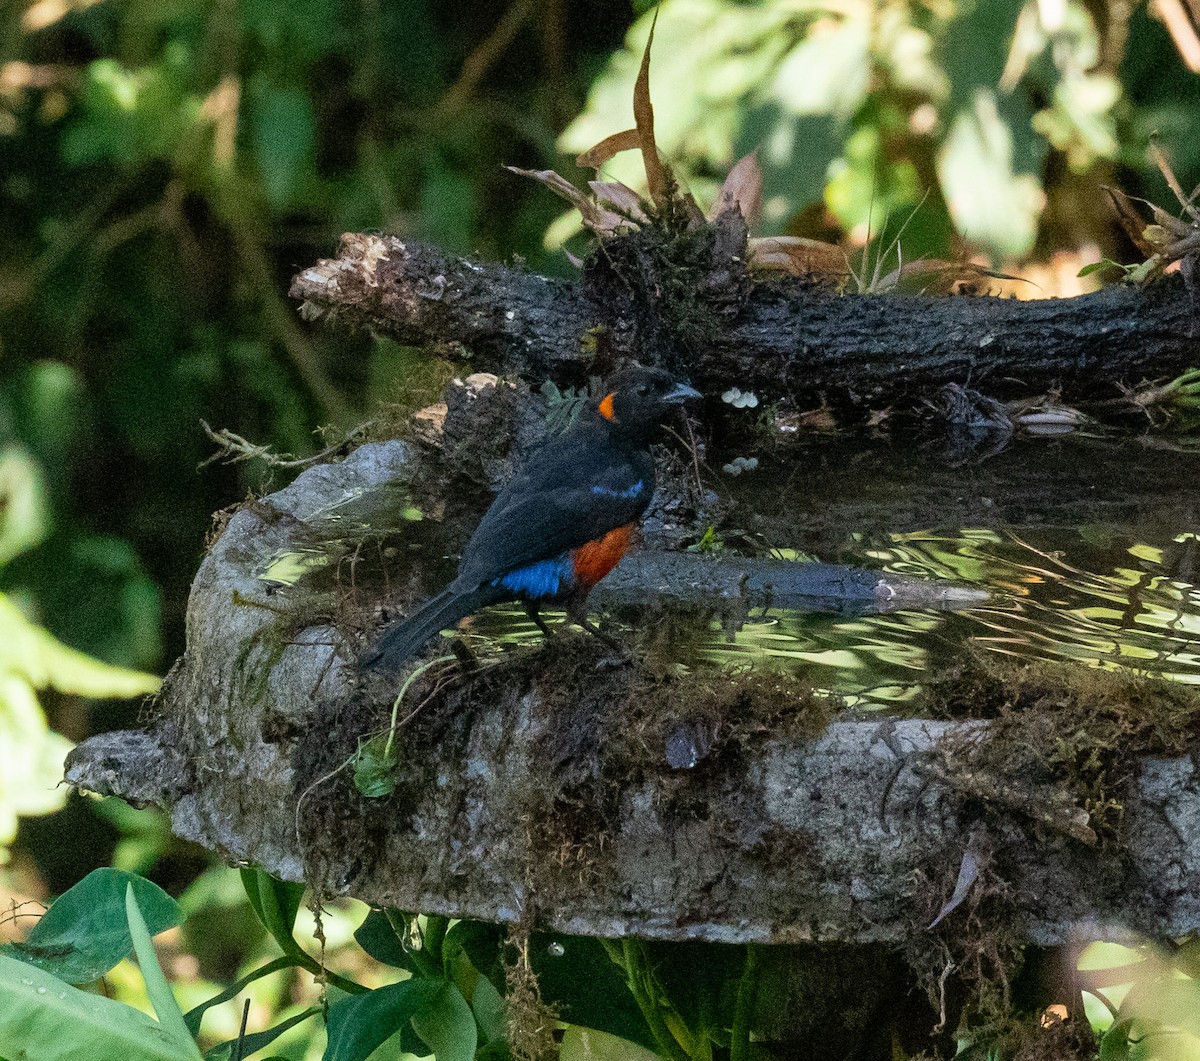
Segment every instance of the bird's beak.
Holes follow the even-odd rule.
[[[664,395],[661,400],[665,403],[670,404],[681,404],[685,401],[702,397],[701,393],[691,386],[684,383],[676,383],[673,388]]]

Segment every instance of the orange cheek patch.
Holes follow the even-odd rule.
[[[602,417],[610,421],[615,421],[614,404],[615,392],[610,392],[599,403],[598,410]]]
[[[631,524],[609,532],[601,539],[585,544],[576,550],[573,560],[573,567],[576,580],[588,586],[593,586],[605,577],[620,561],[628,550],[633,540],[635,526]]]

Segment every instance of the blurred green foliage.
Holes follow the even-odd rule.
[[[66,790],[60,787],[64,757],[71,743],[49,727],[37,694],[43,690],[98,699],[136,697],[154,692],[159,684],[154,676],[100,662],[66,646],[33,622],[22,610],[18,600],[0,591],[0,866],[8,860],[8,850],[16,835],[18,816],[56,811],[65,801]],[[47,498],[40,467],[21,446],[11,444],[0,450],[0,572],[19,555],[38,546],[48,530]]]
[[[1200,151],[1193,127],[1200,108],[1200,79],[1183,65],[1166,31],[1139,6],[1116,2],[1009,0],[773,0],[670,0],[658,12],[651,80],[658,144],[694,192],[707,203],[736,159],[757,148],[764,173],[764,229],[768,234],[823,235],[892,233],[917,209],[905,233],[905,257],[953,255],[967,246],[1008,261],[1077,245],[1086,238],[1111,243],[1100,183],[1134,184],[1152,199],[1172,201],[1147,160],[1148,136],[1155,130],[1187,188],[1200,181]],[[645,13],[592,89],[587,107],[562,136],[563,148],[576,153],[629,124],[628,103],[654,12]],[[642,180],[636,156],[614,159],[609,174],[635,186]],[[563,216],[551,232],[555,242],[575,232],[574,218]]]

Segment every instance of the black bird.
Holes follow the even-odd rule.
[[[491,505],[465,548],[457,579],[406,619],[384,633],[362,661],[365,668],[396,670],[443,630],[484,606],[507,600],[520,599],[543,633],[549,633],[537,611],[542,604],[564,604],[573,620],[594,634],[604,637],[587,619],[585,601],[592,588],[617,565],[632,543],[638,521],[648,507],[655,488],[655,465],[650,449],[671,409],[700,393],[658,368],[630,368],[614,375],[600,400],[590,403],[568,430],[540,447]]]

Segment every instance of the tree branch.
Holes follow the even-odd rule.
[[[471,357],[471,365],[535,379],[584,376],[617,355],[676,364],[711,391],[735,385],[767,397],[813,401],[822,395],[834,402],[874,407],[917,404],[951,381],[1001,397],[1021,397],[1060,387],[1068,402],[1110,398],[1148,378],[1170,377],[1200,362],[1200,319],[1183,281],[1175,277],[1144,287],[1116,286],[1076,298],[1028,301],[982,296],[840,295],[793,278],[752,282],[745,270],[745,234],[738,215],[723,215],[707,235],[669,241],[652,228],[603,241],[577,282],[547,279],[512,267],[449,257],[428,246],[387,236],[346,234],[336,258],[319,262],[295,277],[290,292],[310,319],[334,315],[345,323],[374,328],[407,344],[431,346],[447,357]],[[681,244],[692,258],[680,267]]]

